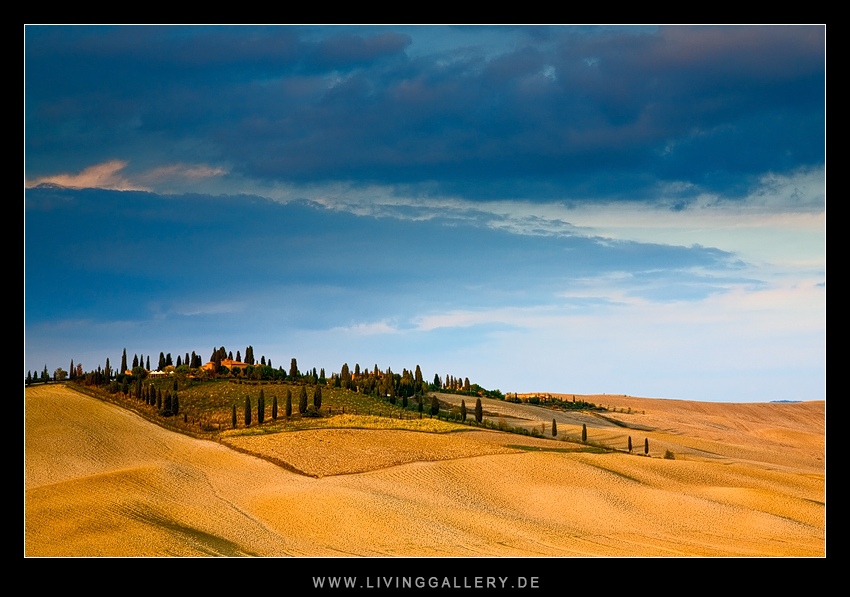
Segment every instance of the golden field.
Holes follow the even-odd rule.
[[[705,403],[603,395],[579,397],[609,408],[604,414],[560,412],[494,400],[482,400],[487,418],[541,430],[541,438],[477,429],[437,433],[413,430],[330,428],[274,434],[223,436],[219,442],[196,439],[168,431],[128,411],[55,384],[25,389],[25,556],[427,556],[825,556],[825,402],[751,404]],[[614,452],[587,451],[579,441],[582,423],[588,427],[588,442],[619,450]],[[552,418],[557,420],[558,438],[550,438]],[[633,454],[625,451],[629,435],[633,441]],[[644,439],[649,439],[649,457],[644,456]],[[662,458],[669,449],[676,459]]]

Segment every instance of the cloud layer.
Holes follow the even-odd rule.
[[[25,368],[67,367],[70,359],[94,367],[127,352],[211,353],[216,346],[256,349],[281,365],[296,356],[300,364],[337,370],[343,362],[400,370],[420,364],[427,376],[451,374],[506,391],[620,392],[674,398],[735,401],[824,398],[825,376],[825,26],[574,27],[300,26],[37,26],[25,26]]]

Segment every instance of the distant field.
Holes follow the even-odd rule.
[[[495,400],[482,400],[487,419],[542,429],[540,437],[496,432],[414,417],[396,429],[381,429],[364,414],[324,418],[320,427],[279,433],[220,433],[214,442],[176,434],[129,411],[55,384],[28,388],[25,397],[25,556],[160,556],[165,555],[368,556],[825,556],[825,403],[739,404],[700,403],[606,395],[587,400],[608,406],[604,412],[557,412]],[[582,424],[587,428],[588,444],[580,442]],[[558,437],[547,437],[555,417]],[[591,444],[605,445],[610,451],[590,451]],[[445,395],[440,399],[460,402],[461,396]],[[628,437],[633,439],[633,454],[627,452]],[[645,439],[649,444],[649,458],[643,455]],[[416,424],[435,428],[416,431]]]

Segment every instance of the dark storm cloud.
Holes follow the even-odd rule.
[[[125,159],[134,164],[181,161],[226,166],[235,175],[272,182],[348,181],[428,188],[471,198],[528,198],[649,197],[667,182],[684,182],[699,190],[741,193],[762,173],[824,164],[824,27],[765,27],[590,28],[540,27],[504,29],[512,42],[497,50],[491,41],[500,28],[368,27],[27,27],[27,167],[29,176],[52,174],[58,166],[83,168],[108,159]],[[455,35],[466,42],[454,48],[444,42]],[[428,44],[441,35],[444,45],[429,52]],[[481,47],[467,42],[481,36]]]
[[[717,280],[687,272],[701,268],[735,272],[736,264],[728,253],[715,249],[614,241],[588,237],[530,237],[473,226],[458,227],[446,221],[416,222],[358,216],[301,203],[284,205],[252,196],[164,196],[151,193],[38,187],[27,191],[26,238],[27,318],[36,319],[54,317],[125,317],[145,311],[147,303],[167,300],[174,303],[238,299],[271,288],[312,288],[316,291],[297,311],[301,313],[352,307],[336,294],[381,296],[358,309],[376,316],[398,301],[413,303],[439,295],[439,302],[466,307],[498,304],[504,293],[521,289],[532,300],[538,294],[545,299],[574,280],[624,271],[645,280],[651,271],[652,280],[634,293],[653,292],[658,285],[688,286],[691,297],[713,293]],[[52,289],[62,287],[62,301],[56,302]]]

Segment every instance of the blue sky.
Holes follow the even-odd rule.
[[[25,26],[25,371],[81,364],[88,371],[127,354],[197,353],[207,360],[215,347],[254,352],[286,368],[293,357],[304,367],[339,371],[343,363],[399,371],[420,365],[425,377],[452,375],[507,392],[622,393],[639,396],[734,402],[825,399],[825,26],[530,27],[486,26]]]

